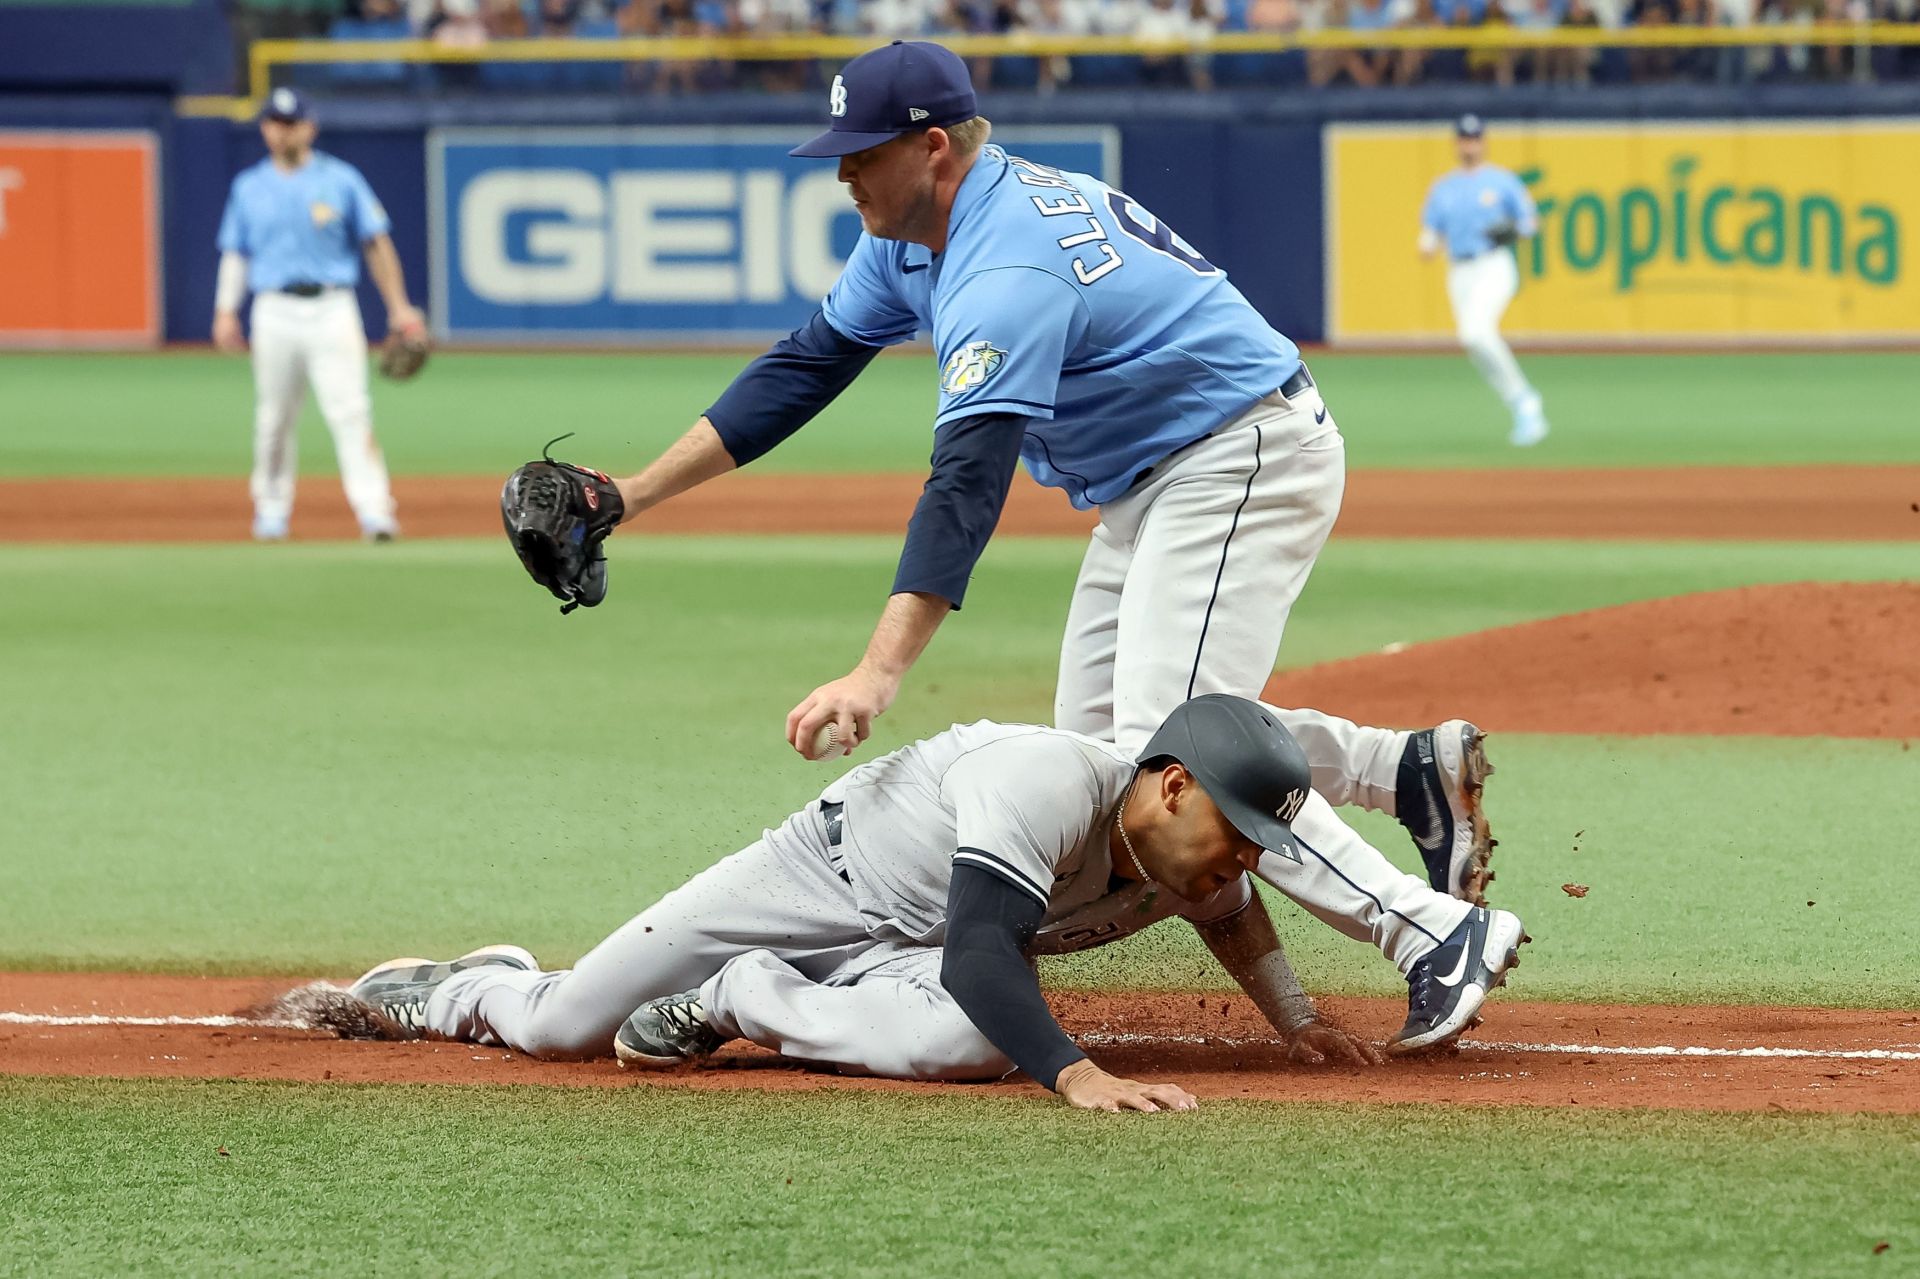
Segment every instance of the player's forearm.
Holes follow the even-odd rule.
[[[364,253],[369,271],[390,315],[410,307],[400,261],[390,236],[378,235],[366,242]]]
[[[951,603],[942,597],[921,593],[899,593],[890,596],[860,665],[866,672],[897,682],[913,666],[951,610]]]
[[[1285,955],[1268,912],[1257,892],[1246,908],[1224,919],[1193,925],[1211,952],[1276,1029],[1287,1035],[1316,1019],[1314,1009]]]
[[[244,254],[229,250],[221,255],[216,278],[215,315],[237,318],[239,310],[245,302],[247,291],[248,259]]]
[[[703,415],[688,431],[654,462],[636,475],[617,481],[625,509],[624,519],[629,520],[648,509],[735,468],[736,464],[710,421]]]

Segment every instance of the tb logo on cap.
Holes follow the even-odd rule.
[[[843,76],[837,74],[833,80],[830,91],[830,116],[837,118],[845,116],[847,109],[847,93]]]

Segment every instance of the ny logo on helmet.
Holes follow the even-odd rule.
[[[843,117],[846,113],[847,107],[847,92],[842,75],[836,75],[832,82],[830,90],[830,115],[835,118]]]
[[[1275,814],[1277,818],[1290,825],[1294,820],[1307,799],[1307,792],[1299,789],[1293,789],[1289,794],[1284,802]]]

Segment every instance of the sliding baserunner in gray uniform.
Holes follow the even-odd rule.
[[[1135,762],[1110,744],[1059,729],[983,722],[956,727],[852,770],[776,830],[692,879],[618,930],[568,971],[543,971],[523,949],[491,946],[448,964],[395,959],[361,977],[353,992],[416,1032],[566,1059],[617,1054],[629,1064],[671,1064],[741,1037],[797,1060],[852,1071],[914,1079],[982,1079],[1021,1069],[1081,1107],[1189,1108],[1193,1098],[1176,1086],[1120,1080],[1096,1068],[1050,1016],[1030,960],[1106,943],[1172,916],[1185,918],[1301,1057],[1377,1062],[1378,1054],[1315,1019],[1246,874],[1264,856],[1299,856],[1293,824],[1307,802],[1311,773],[1295,741],[1264,706],[1217,694],[1178,707]],[[1419,1033],[1454,1034],[1479,1006],[1521,936],[1517,918],[1480,910],[1489,926],[1467,931],[1442,1017]],[[1453,916],[1469,908],[1409,875],[1402,907]]]

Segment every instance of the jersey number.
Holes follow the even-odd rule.
[[[1125,193],[1109,190],[1106,200],[1120,230],[1150,248],[1180,262],[1198,275],[1207,276],[1218,274],[1218,269],[1176,236],[1171,229],[1153,215],[1136,204]]]

